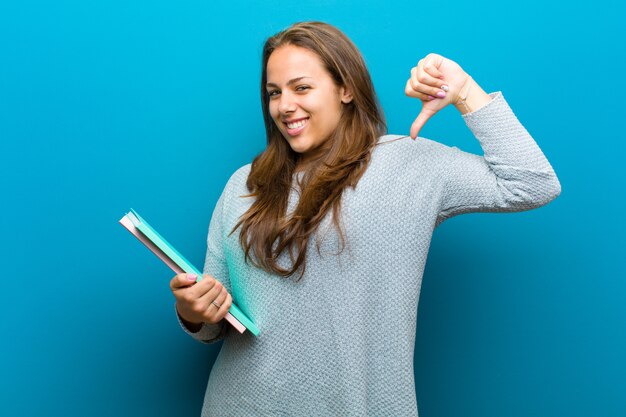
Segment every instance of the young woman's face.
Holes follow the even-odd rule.
[[[323,143],[327,140],[338,124],[342,110],[342,103],[349,103],[353,97],[342,87],[338,89],[316,54],[310,50],[292,45],[283,45],[272,52],[267,63],[267,92],[269,96],[269,110],[275,123],[293,150],[301,154],[301,163],[315,157],[319,152]]]

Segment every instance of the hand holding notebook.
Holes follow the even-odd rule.
[[[178,274],[185,272],[196,275],[199,282],[202,278],[200,272],[192,265],[161,236],[135,211],[131,207],[131,212],[127,213],[119,222],[121,224],[174,271]],[[253,322],[239,309],[235,303],[232,304],[224,319],[231,324],[242,334],[247,328],[257,337],[260,331]]]
[[[205,273],[202,280],[198,281],[196,274],[181,273],[174,276],[170,282],[170,287],[176,299],[176,310],[186,326],[192,331],[198,331],[202,323],[215,324],[219,323],[226,315],[232,304],[232,297],[224,286],[215,278]]]

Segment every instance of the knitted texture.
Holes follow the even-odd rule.
[[[374,149],[370,164],[355,189],[346,189],[342,198],[341,223],[346,234],[346,249],[338,255],[341,241],[332,222],[332,213],[324,218],[318,231],[320,250],[319,254],[313,236],[308,248],[306,272],[300,281],[271,274],[244,262],[244,254],[239,242],[239,230],[227,237],[239,218],[253,203],[245,184],[251,165],[242,166],[230,178],[215,207],[209,227],[204,273],[212,275],[224,284],[236,303],[261,330],[257,338],[247,331],[241,335],[224,321],[216,325],[204,324],[199,332],[193,334],[181,324],[183,330],[202,343],[224,341],[209,377],[201,416],[418,416],[413,367],[417,311],[422,278],[433,231],[442,221],[459,214],[473,212],[513,212],[527,210],[545,205],[560,194],[560,184],[549,162],[499,92],[489,94],[492,100],[476,110],[462,116],[484,151],[483,157],[421,137],[415,141],[400,135],[384,135]],[[294,186],[289,201],[288,215],[296,208],[299,193]],[[285,251],[277,260],[282,267],[290,266],[289,254]]]

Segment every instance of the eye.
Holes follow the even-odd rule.
[[[301,85],[296,88],[296,91],[303,91],[307,89],[310,89],[310,87],[305,85]],[[276,94],[273,93],[280,93],[280,91],[278,90],[273,90],[268,92],[268,95],[270,98],[276,95]]]

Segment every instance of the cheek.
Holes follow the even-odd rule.
[[[279,117],[276,106],[271,102],[269,104],[269,113],[272,119],[277,123],[278,123],[278,117]]]
[[[339,110],[334,107],[334,103],[326,102],[326,104],[318,109],[318,116],[320,121],[326,126],[332,126],[336,123],[337,119],[337,110]]]

